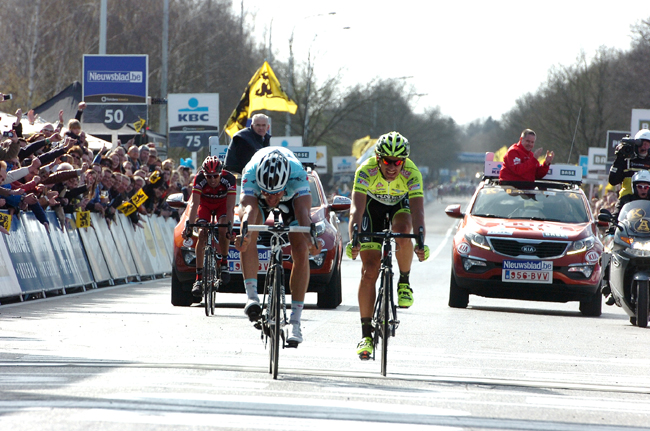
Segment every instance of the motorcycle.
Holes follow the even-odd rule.
[[[648,326],[650,307],[650,200],[637,200],[625,204],[621,209],[618,220],[606,209],[601,210],[598,216],[599,221],[612,223],[616,228],[615,233],[604,241],[605,251],[602,256],[602,265],[605,270],[603,281],[603,295],[611,294],[613,301],[629,315],[631,324],[644,328]]]

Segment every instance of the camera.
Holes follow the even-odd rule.
[[[11,131],[4,131],[3,133],[3,137],[8,138],[13,138],[14,136],[14,135],[13,131],[9,130]]]
[[[3,96],[3,100],[11,100],[12,98],[12,94],[4,94]]]
[[[637,150],[642,144],[641,140],[634,139],[629,137],[622,138],[619,147],[615,153],[617,156],[620,154],[626,159],[632,158],[638,154]]]

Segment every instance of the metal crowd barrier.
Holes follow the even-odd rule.
[[[141,222],[144,228],[136,227],[121,213],[116,215],[116,220],[110,223],[98,214],[91,214],[91,227],[76,228],[75,215],[66,214],[64,229],[53,211],[46,211],[49,224],[49,232],[35,217],[31,212],[24,212],[12,217],[10,235],[1,234],[0,249],[0,303],[20,301],[30,298],[64,294],[70,291],[83,291],[100,286],[165,276],[171,274],[172,265],[173,231],[176,224],[175,220],[156,216],[145,217]]]

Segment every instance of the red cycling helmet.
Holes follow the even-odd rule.
[[[212,156],[207,156],[202,165],[202,169],[205,174],[220,174],[222,170],[222,164],[218,157]]]

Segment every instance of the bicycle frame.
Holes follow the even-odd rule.
[[[397,317],[397,308],[394,303],[392,258],[393,254],[392,243],[394,239],[403,238],[416,239],[420,249],[424,248],[423,241],[423,227],[420,226],[418,234],[414,234],[394,233],[388,228],[380,232],[363,233],[364,236],[369,236],[376,239],[381,239],[382,243],[382,253],[379,277],[380,277],[380,286],[377,294],[372,316],[373,336],[373,352],[372,359],[375,360],[375,354],[378,346],[381,341],[381,375],[386,376],[387,368],[388,339],[395,336],[396,330],[400,323]],[[358,227],[355,223],[353,227],[353,233],[352,244],[358,244]]]
[[[186,223],[186,229],[195,228],[206,229],[206,241],[204,249],[203,282],[204,304],[206,316],[214,315],[216,300],[216,294],[222,283],[221,266],[217,259],[218,252],[215,243],[218,243],[218,228],[227,228],[228,232],[232,233],[232,223],[223,224],[210,222],[211,223],[193,223],[195,224]]]
[[[304,233],[311,233],[313,240],[315,233],[313,222],[311,227],[299,226],[285,226],[279,220],[280,210],[273,209],[274,221],[273,226],[265,225],[248,225],[247,222],[242,223],[241,235],[245,236],[249,231],[266,231],[271,233],[271,257],[265,281],[263,304],[263,310],[261,321],[256,323],[255,327],[262,330],[261,337],[266,345],[270,341],[269,353],[270,357],[269,372],[277,380],[279,364],[279,353],[280,347],[297,347],[286,343],[285,327],[288,323],[286,312],[286,301],[282,252],[282,248],[289,242],[281,236],[285,233],[299,232]],[[282,338],[282,344],[279,343]]]

